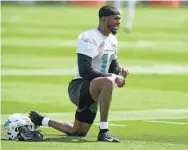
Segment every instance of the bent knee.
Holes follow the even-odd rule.
[[[100,77],[93,79],[90,83],[90,93],[93,99],[96,100],[98,97],[102,89],[103,89],[110,92],[111,91],[113,90],[115,83],[115,79],[113,77],[107,76],[109,77]]]
[[[109,76],[110,77],[105,77],[105,84],[108,84],[113,86],[115,83],[115,79],[114,78]]]
[[[104,90],[112,91],[114,87],[115,83],[114,78],[110,77],[105,77],[104,80],[102,87]]]
[[[88,134],[84,132],[74,132],[76,133],[69,134],[69,136],[73,136],[84,137]]]
[[[101,87],[106,85],[111,86],[109,85],[113,86],[115,83],[115,81],[113,77],[109,76],[107,77],[101,77],[93,79],[90,83],[91,86],[97,86]]]
[[[84,137],[88,134],[83,132],[82,133],[78,133],[77,136],[82,137]]]

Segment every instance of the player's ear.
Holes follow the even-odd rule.
[[[108,16],[105,16],[104,19],[105,23],[108,19]]]
[[[102,22],[106,22],[107,21],[107,17],[103,16],[101,19]]]

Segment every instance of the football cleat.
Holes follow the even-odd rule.
[[[99,131],[98,137],[98,141],[109,142],[120,142],[120,140],[115,137],[112,136],[110,132],[111,131],[108,131],[104,133],[100,133]]]
[[[44,117],[45,116],[40,115],[39,113],[35,111],[31,111],[29,115],[30,120],[33,122],[36,128],[42,125],[42,121]]]

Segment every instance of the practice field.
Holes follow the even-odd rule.
[[[115,88],[109,116],[109,123],[110,129],[113,134],[121,139],[121,143],[104,143],[96,141],[99,124],[99,112],[94,124],[86,138],[67,137],[66,135],[49,128],[41,128],[44,138],[44,142],[12,142],[5,139],[3,126],[1,126],[1,149],[6,150],[75,150],[73,149],[81,150],[85,149],[94,150],[188,150],[188,10],[185,8],[174,9],[156,8],[137,8],[134,23],[133,32],[129,34],[123,33],[123,23],[117,35],[119,42],[119,50],[118,55],[120,63],[129,69],[130,73],[127,79],[127,85],[123,89]],[[2,125],[9,114],[18,112],[28,114],[30,110],[36,110],[49,117],[62,121],[66,121],[73,122],[75,107],[69,100],[67,90],[68,84],[75,75],[77,70],[76,61],[76,39],[79,33],[89,29],[96,28],[98,21],[98,9],[94,8],[55,6],[24,6],[2,5],[2,22],[1,26],[2,42],[2,90],[1,92],[2,96],[1,123]],[[124,23],[124,15],[121,22]]]

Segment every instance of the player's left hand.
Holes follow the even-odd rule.
[[[124,67],[121,69],[121,74],[125,79],[129,73],[127,68],[126,70]]]

